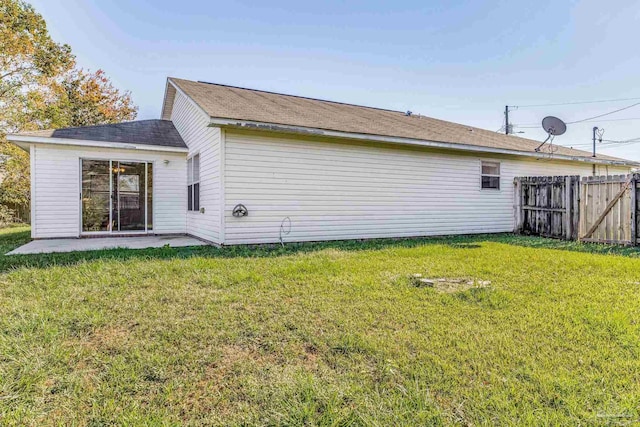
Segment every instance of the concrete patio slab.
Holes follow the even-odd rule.
[[[200,246],[208,245],[208,243],[195,238],[183,235],[169,235],[165,236],[113,237],[69,239],[57,239],[35,240],[9,252],[5,255],[32,254],[36,254],[62,252],[85,251],[99,250],[119,248],[134,249],[157,248],[166,246],[175,247]]]

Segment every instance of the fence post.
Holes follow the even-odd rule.
[[[573,176],[572,179],[572,203],[573,215],[572,222],[573,220],[572,240],[578,240],[580,227],[581,217],[581,176]]]
[[[565,214],[564,218],[565,236],[565,240],[571,240],[572,230],[572,220],[571,187],[572,180],[570,176],[566,176],[564,184],[564,196]]]
[[[636,246],[637,244],[637,212],[638,208],[637,203],[637,194],[638,174],[633,174],[631,182],[631,230],[631,245]]]
[[[514,180],[514,233],[522,233],[522,194],[521,196],[522,188],[521,179],[517,177]]]

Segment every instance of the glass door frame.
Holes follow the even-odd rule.
[[[148,229],[149,224],[148,215],[148,192],[149,164],[152,164],[152,194],[155,193],[153,186],[155,182],[153,175],[155,172],[155,161],[151,160],[139,160],[121,159],[90,157],[81,157],[79,160],[80,207],[79,205],[79,231],[81,236],[99,236],[118,235],[147,234],[154,231]],[[114,193],[113,164],[118,162],[135,163],[140,163],[145,165],[144,211],[145,225],[144,230],[113,231],[113,201]],[[109,199],[110,203],[109,212],[109,230],[103,231],[83,231],[83,160],[92,161],[109,161]],[[155,209],[153,209],[155,197],[152,200],[152,214],[151,223],[155,224]],[[120,201],[118,199],[118,210]]]

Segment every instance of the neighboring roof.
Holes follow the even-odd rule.
[[[402,112],[270,92],[217,84],[170,78],[167,79],[193,100],[210,118],[240,120],[343,132],[411,139],[516,151],[531,154],[541,142],[510,135],[506,135],[482,129],[414,114],[409,116]],[[554,154],[592,159],[591,153],[560,146],[556,144]],[[618,160],[630,163],[636,163],[605,155],[598,155],[597,159],[606,160]],[[166,99],[162,117],[171,115]],[[166,96],[173,97],[174,93],[167,92]]]
[[[102,125],[56,129],[28,132],[22,132],[14,135],[65,139],[116,143],[135,144],[166,147],[188,148],[171,121],[154,119]]]

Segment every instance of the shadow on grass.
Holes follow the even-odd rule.
[[[13,231],[9,229],[0,234],[0,272],[22,267],[44,268],[51,266],[59,266],[72,265],[80,262],[98,260],[113,260],[146,259],[150,260],[183,259],[194,257],[214,258],[257,257],[275,257],[301,253],[309,253],[327,249],[335,249],[347,251],[378,250],[393,248],[410,248],[427,245],[445,245],[455,249],[472,250],[482,248],[481,242],[494,242],[524,247],[563,250],[589,253],[635,257],[640,257],[640,248],[589,244],[510,234],[491,234],[444,236],[419,238],[383,239],[336,241],[299,243],[288,243],[283,247],[278,244],[231,246],[223,248],[212,246],[184,247],[180,248],[112,249],[95,251],[5,256],[7,252],[30,241],[30,232],[23,229]]]

